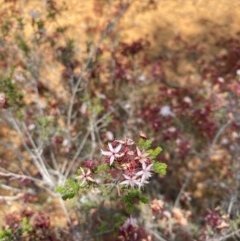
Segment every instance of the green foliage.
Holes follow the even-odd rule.
[[[148,153],[151,160],[154,160],[157,156],[161,153],[162,149],[161,147],[158,147],[154,149],[149,149],[151,146],[151,142],[150,140],[146,140],[140,139],[138,143],[138,147],[141,148],[145,149],[147,153]],[[166,174],[166,170],[167,166],[165,163],[155,162],[153,161],[153,168],[154,172],[159,174],[164,175]]]
[[[113,217],[114,221],[114,225],[113,223],[115,229],[118,229],[121,224],[125,221],[125,216],[124,216],[120,213],[115,213]]]
[[[102,198],[103,197],[106,197],[110,195],[108,194],[110,194],[112,189],[112,185],[99,185],[98,188],[101,193]]]
[[[162,149],[161,147],[157,147],[157,148],[153,150],[153,149],[148,150],[147,153],[151,156],[149,157],[153,160],[154,159],[161,153]]]
[[[7,229],[0,231],[0,241],[12,241],[13,239],[12,230],[8,228],[9,229]]]
[[[3,36],[6,36],[9,32],[11,28],[10,21],[8,19],[4,19],[3,23],[1,27],[1,32]]]
[[[14,230],[7,228],[9,229],[5,229],[1,231],[0,232],[0,241],[12,241],[17,239],[15,238],[21,238],[27,236],[28,234],[29,233],[33,231],[33,229],[29,223],[29,222],[27,218],[28,217],[24,217],[21,222],[21,225],[16,229],[12,229]]]
[[[33,230],[33,229],[29,223],[27,218],[25,216],[22,221],[22,227],[23,231],[30,232]]]
[[[55,20],[56,16],[56,13],[52,11],[49,11],[47,17],[47,18],[51,20]]]
[[[60,193],[62,195],[62,199],[64,200],[71,199],[77,194],[80,188],[78,184],[73,180],[71,179],[67,179],[67,181],[66,186],[62,187],[58,187],[56,188],[56,192]]]
[[[90,103],[89,108],[90,112],[95,114],[97,115],[101,113],[102,113],[102,112],[104,109],[100,102],[100,99],[98,98],[93,98]]]
[[[68,66],[70,62],[74,55],[74,47],[75,49],[74,40],[72,39],[68,39],[66,45],[64,49],[59,56],[59,58],[62,64]]]
[[[20,17],[15,20],[17,20],[19,29],[23,30],[24,28],[23,17]]]
[[[64,33],[67,29],[66,27],[57,27],[56,30],[56,32],[60,33]]]
[[[153,168],[154,172],[159,174],[164,175],[166,174],[166,170],[167,166],[165,163],[155,162],[153,164]]]
[[[16,86],[12,81],[15,68],[15,66],[12,66],[11,70],[8,76],[0,81],[0,88],[1,92],[2,92],[6,95],[7,99],[7,103],[12,106],[15,105],[18,107],[20,107],[23,105],[22,100],[23,96],[17,91]]]
[[[146,150],[151,146],[152,141],[150,140],[146,140],[140,139],[138,143],[138,147]]]
[[[108,224],[107,223],[103,221],[100,225],[98,229],[99,229],[100,232],[105,232],[108,228]]]
[[[30,49],[28,45],[24,39],[19,35],[16,35],[16,41],[18,45],[19,50],[20,48],[28,57],[28,55],[30,51]]]
[[[41,20],[37,21],[36,20],[37,27],[39,31],[43,29],[44,29],[44,22]]]
[[[148,204],[148,199],[145,197],[141,195],[141,191],[139,190],[134,189],[130,189],[122,198],[121,200],[126,206],[126,210],[128,213],[132,213],[134,206],[135,203],[139,201],[146,204],[147,202]]]
[[[41,128],[45,129],[46,128],[51,124],[53,119],[52,118],[52,117],[45,116],[47,117],[38,118],[37,120],[39,124],[41,127]]]
[[[107,221],[101,221],[101,223],[99,227],[98,226],[98,231],[101,233],[103,233],[109,230],[114,230],[116,232],[118,231],[120,226],[123,224],[126,219],[125,215],[118,213],[111,214],[113,213],[109,214],[106,214],[106,219]],[[109,222],[109,220],[110,220],[112,221]]]
[[[110,169],[110,166],[107,164],[102,164],[98,166],[97,165],[96,170],[98,172],[105,171]]]
[[[52,128],[53,118],[48,116],[44,116],[46,117],[39,118],[37,119],[39,126],[40,124],[41,130],[41,136],[43,140],[47,140],[47,138],[49,134],[50,133]]]

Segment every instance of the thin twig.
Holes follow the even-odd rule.
[[[238,236],[239,239],[240,235],[239,237],[240,233],[240,229],[237,230],[229,234],[224,236],[225,237],[220,238],[219,241],[223,241],[227,239],[236,236],[234,235]]]
[[[73,107],[78,89],[79,86],[82,81],[84,74],[87,70],[92,60],[96,55],[101,44],[106,37],[112,30],[118,22],[121,17],[128,8],[130,5],[130,3],[126,3],[119,12],[115,19],[110,23],[109,23],[98,42],[93,50],[90,54],[86,63],[81,72],[73,89],[73,91],[70,102],[68,110],[67,119],[67,129],[70,130],[72,115]]]
[[[75,163],[84,146],[86,142],[88,137],[89,137],[90,133],[90,131],[88,131],[83,138],[80,145],[79,146],[73,158],[72,159],[70,164],[67,169],[65,173],[65,177],[68,177],[70,172],[73,168],[76,163]]]
[[[161,237],[159,233],[158,235],[158,232],[151,229],[147,230],[153,235],[154,235],[154,236],[157,240],[158,241],[168,241],[168,240],[164,238],[162,236]]]

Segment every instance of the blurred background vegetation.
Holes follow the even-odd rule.
[[[238,186],[237,173],[239,162],[236,156],[240,152],[232,147],[238,140],[239,81],[237,72],[240,68],[239,57],[239,42],[240,2],[236,0],[230,2],[225,0],[137,0],[128,2],[115,0],[70,0],[66,1],[38,0],[0,0],[0,92],[6,94],[6,102],[1,106],[0,155],[1,173],[4,169],[22,176],[27,174],[41,181],[34,183],[34,196],[28,188],[29,183],[25,179],[3,176],[0,188],[1,200],[0,225],[4,226],[6,214],[28,207],[38,210],[48,210],[53,225],[62,227],[66,226],[66,216],[54,194],[54,188],[64,183],[86,159],[98,159],[101,147],[114,137],[130,136],[137,137],[139,129],[145,131],[157,146],[163,147],[162,161],[166,162],[169,167],[166,177],[155,177],[149,192],[150,201],[155,197],[192,212],[192,220],[199,216],[196,222],[188,227],[187,233],[197,233],[196,228],[201,226],[208,209],[215,209],[219,204],[225,213],[231,214],[238,228],[239,222],[229,208],[233,196],[237,199]],[[67,170],[48,181],[43,178],[45,172],[37,170],[30,154],[38,151],[38,146],[42,150],[46,167],[52,167],[49,160],[55,155],[58,168]],[[164,107],[172,105],[171,109],[176,114],[176,118],[168,119],[158,117]],[[224,138],[219,136],[226,130],[226,138],[232,142],[224,145]],[[66,209],[76,209],[76,203],[69,202]],[[68,109],[73,95],[77,95],[72,104],[73,113]],[[72,223],[80,219],[69,211]],[[184,235],[178,239],[170,235],[169,240],[186,240]],[[150,215],[142,210],[148,223]],[[31,138],[37,143],[35,147],[31,146]],[[208,125],[198,124],[199,119]],[[169,236],[169,229],[164,235]],[[80,89],[77,93],[74,86]],[[227,84],[220,85],[223,80]],[[33,197],[27,198],[26,193]]]

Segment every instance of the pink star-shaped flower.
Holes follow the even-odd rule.
[[[147,179],[153,175],[154,174],[150,171],[153,164],[151,164],[147,166],[146,167],[146,163],[144,162],[142,162],[142,170],[136,173],[136,176],[141,176],[141,183],[144,183]]]
[[[108,145],[110,151],[105,151],[101,150],[102,154],[103,155],[110,156],[110,165],[112,165],[115,159],[122,156],[123,155],[117,153],[120,151],[120,150],[122,146],[120,143],[117,147],[113,148],[113,147],[109,142]]]
[[[147,161],[149,154],[144,152],[145,151],[140,151],[140,150],[137,146],[136,150],[137,148],[137,157],[135,159],[139,160],[139,162],[143,163]]]
[[[136,178],[139,178],[135,175],[136,176],[129,176],[125,174],[123,174],[123,175],[126,180],[122,181],[120,184],[126,185],[129,186],[129,184],[131,188],[134,188],[134,186],[141,186],[141,182]]]
[[[88,170],[85,174],[85,171],[80,167],[82,174],[75,178],[78,179],[82,179],[82,184],[81,182],[80,187],[82,185],[87,181],[95,182],[95,180],[91,177],[90,176],[91,172],[89,168]]]

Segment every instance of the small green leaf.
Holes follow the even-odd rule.
[[[167,166],[165,163],[158,162],[154,162],[153,167],[154,172],[159,174],[164,175],[166,174],[166,170]]]
[[[25,216],[22,221],[22,226],[23,230],[28,231],[26,232],[31,232],[33,229],[31,225],[29,223],[27,218]]]
[[[71,199],[75,196],[75,193],[73,192],[65,194],[62,196],[63,201],[64,200]]]
[[[138,143],[138,147],[146,150],[151,146],[152,141],[150,140],[145,140],[145,141],[142,139],[140,139]]]
[[[111,169],[109,168],[111,167],[107,164],[102,164],[98,166],[96,171],[103,171]]]
[[[156,149],[152,150],[152,149],[147,151],[147,152],[150,156],[151,159],[154,159],[161,153],[162,149],[161,147],[157,147]]]
[[[48,116],[44,116],[46,117],[38,118],[37,120],[39,124],[42,128],[46,128],[47,126],[53,122],[53,118]]]
[[[62,187],[57,187],[56,190],[58,192],[62,195],[62,199],[65,200],[73,198],[78,192],[80,188],[78,184],[78,182],[77,184],[74,180],[70,179],[67,179],[66,184],[66,186]]]
[[[57,187],[56,190],[56,192],[61,193],[66,192],[67,188],[65,187]]]
[[[130,213],[133,211],[133,205],[136,199],[138,199],[140,192],[139,190],[130,190],[126,193],[127,194],[123,196],[121,200],[126,206],[126,210],[129,214]]]
[[[126,206],[126,212],[128,213],[132,213],[133,211],[133,205],[129,204]]]
[[[147,204],[148,203],[148,199],[146,197],[142,196],[140,196],[140,201],[145,204]]]
[[[7,241],[7,240],[11,241],[13,238],[12,234],[12,230],[10,229],[7,229],[0,231],[0,240],[5,241],[6,240]]]
[[[99,229],[100,232],[105,232],[106,231],[108,227],[107,223],[103,221],[100,226]]]
[[[73,180],[71,179],[67,179],[67,185],[68,185],[74,189],[77,189],[78,188],[78,184]]]
[[[126,206],[126,210],[129,214],[130,213],[132,212],[134,207],[134,203],[136,203],[136,201],[139,201],[143,203],[148,203],[148,199],[145,197],[141,195],[141,191],[139,190],[133,189],[131,190],[130,190],[123,196],[121,200]]]

